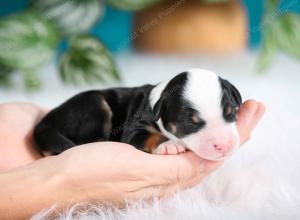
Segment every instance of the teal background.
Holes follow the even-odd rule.
[[[123,49],[127,49],[131,46],[128,40],[129,39],[132,27],[132,13],[130,12],[118,10],[110,7],[106,6],[105,14],[103,18],[99,21],[91,31],[95,35],[101,39],[104,43],[110,50],[115,52]],[[263,9],[265,1],[259,0],[243,0],[244,5],[249,17],[249,37],[248,39],[249,47],[252,48],[256,47],[259,43],[261,38],[260,30],[258,28],[262,18]],[[28,0],[9,0],[11,1],[0,0],[0,17],[19,11],[25,8],[28,4]],[[286,11],[286,10],[295,12],[300,13],[300,0],[282,0],[280,6],[280,10]]]

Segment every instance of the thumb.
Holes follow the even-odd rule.
[[[247,101],[243,103],[239,110],[238,115],[237,125],[240,137],[240,140],[241,144],[245,143],[250,137],[252,131],[255,127],[258,122],[261,118],[265,111],[265,108],[263,104],[254,100],[247,100]]]
[[[187,152],[182,154],[176,155],[150,155],[149,163],[153,164],[152,169],[151,180],[152,184],[160,188],[160,195],[163,196],[169,195],[176,192],[179,189],[184,189],[192,187],[201,182],[202,179],[224,162],[222,161],[209,161],[201,158],[191,152]]]

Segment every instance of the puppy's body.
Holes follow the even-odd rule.
[[[35,139],[41,150],[54,154],[58,154],[67,149],[74,146],[99,141],[114,141],[127,143],[147,152],[152,152],[150,148],[147,149],[146,143],[151,134],[159,134],[159,129],[154,119],[148,99],[151,91],[154,86],[150,85],[133,88],[117,88],[104,90],[83,92],[75,96],[57,108],[52,111],[40,122],[35,131]]]
[[[35,130],[34,135],[37,144],[42,152],[47,152],[51,154],[58,154],[74,146],[99,141],[116,141],[130,144],[141,150],[151,153],[180,153],[186,148],[193,150],[200,156],[209,159],[217,159],[228,155],[239,143],[235,126],[235,110],[241,103],[241,99],[237,90],[227,81],[220,78],[211,72],[198,69],[193,70],[179,74],[169,81],[155,85],[147,85],[131,88],[115,88],[111,89],[85,92],[75,96],[49,113],[38,125]]]

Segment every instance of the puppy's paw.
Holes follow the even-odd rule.
[[[168,155],[174,155],[179,154],[185,152],[185,147],[181,144],[177,142],[168,140],[170,141],[168,141],[164,142],[159,145],[154,152],[155,154]]]

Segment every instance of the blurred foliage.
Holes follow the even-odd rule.
[[[300,52],[299,48],[300,42],[300,16],[296,14],[286,12],[282,13],[278,8],[279,4],[279,0],[269,0],[266,4],[265,15],[262,24],[261,28],[262,32],[262,42],[261,51],[258,62],[258,72],[262,72],[266,70],[270,65],[277,51],[279,50],[285,53],[290,56],[300,60]]]
[[[7,87],[11,87],[12,85],[12,78],[11,80],[12,74],[12,69],[0,63],[0,86]]]
[[[276,37],[273,33],[272,29],[268,27],[266,27],[264,31],[264,35],[263,36],[261,50],[258,61],[257,66],[258,72],[262,72],[266,70],[270,65],[273,58],[277,51],[276,42]]]
[[[60,75],[63,81],[70,84],[89,83],[114,79],[120,80],[115,63],[111,55],[99,40],[87,34],[90,29],[101,17],[104,10],[103,1],[99,0],[30,0],[30,5],[25,11],[0,19],[0,86],[12,86],[11,75],[17,70],[21,73],[24,80],[24,84],[27,90],[34,90],[40,87],[39,75],[37,73],[39,68],[50,61],[53,57],[56,48],[60,41],[66,39],[69,43],[69,49],[59,57],[59,65]],[[258,71],[265,71],[269,66],[278,49],[300,60],[300,50],[296,47],[300,45],[300,19],[298,15],[286,12],[282,13],[278,8],[280,0],[267,0],[265,10],[264,16],[261,28],[262,32],[262,44],[261,51],[258,63]],[[107,0],[109,4],[120,9],[129,10],[139,10],[149,7],[162,1],[163,0]],[[207,3],[219,3],[228,1],[230,0],[201,0]]]
[[[51,23],[39,14],[33,11],[25,12],[10,16],[0,21],[0,62],[4,66],[6,66],[11,69],[17,69],[26,72],[34,72],[41,66],[49,61],[53,56],[57,41],[57,35],[55,29]],[[25,83],[27,89],[37,88],[38,82],[33,83]]]
[[[26,87],[27,91],[34,91],[40,88],[41,86],[41,82],[36,71],[26,70],[25,69],[22,73],[22,74],[24,81],[25,89]]]
[[[60,62],[60,71],[62,79],[66,82],[77,84],[75,83],[85,82],[92,83],[96,81],[106,81],[108,76],[110,76],[119,81],[119,76],[117,72],[116,67],[111,55],[104,46],[104,45],[95,38],[90,36],[85,35],[83,36],[78,36],[71,38],[68,50],[64,53]]]
[[[296,14],[289,13],[281,17],[278,21],[274,27],[274,34],[277,35],[277,44],[280,49],[289,55],[295,58],[300,60],[300,16]]]
[[[40,88],[41,84],[41,83],[36,72],[30,71],[29,69],[22,71],[22,76],[24,84],[25,87],[27,91],[34,91],[39,88]],[[13,87],[14,86],[12,77],[14,72],[12,69],[0,63],[0,87],[9,88]]]
[[[51,59],[55,47],[57,42],[57,36],[53,26],[48,21],[38,14],[31,11],[10,16],[3,20],[0,20],[0,42],[4,42],[0,44],[0,57],[1,61],[6,65],[11,67],[15,67],[21,69],[32,69],[43,64]]]
[[[12,15],[6,17],[0,21],[0,85],[4,85],[8,87],[12,85],[11,77],[11,73],[19,69],[22,74],[23,80],[26,89],[31,91],[40,88],[40,82],[37,70],[42,66],[48,63],[53,57],[56,48],[60,41],[66,38],[70,45],[69,50],[59,57],[60,75],[63,81],[70,84],[78,84],[84,82],[92,83],[90,82],[105,81],[107,78],[120,79],[114,62],[110,54],[99,40],[93,37],[83,36],[76,36],[88,32],[93,25],[97,22],[103,13],[103,2],[99,0],[31,0],[29,8],[22,12]]]
[[[163,0],[107,0],[108,3],[113,6],[119,9],[126,10],[139,10],[147,8],[156,4],[162,1]]]
[[[31,6],[42,13],[44,16],[55,24],[59,31],[62,36],[70,36],[76,34],[80,34],[88,32],[93,25],[99,20],[103,13],[103,2],[100,0],[46,0],[31,0]]]

